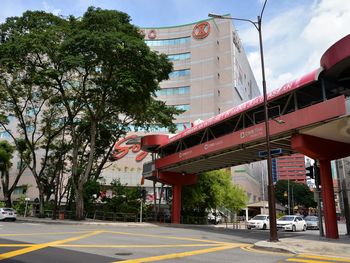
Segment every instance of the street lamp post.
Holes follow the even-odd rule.
[[[263,14],[267,1],[265,0],[261,11],[260,16],[257,17],[257,21],[253,21],[248,19],[237,18],[227,17],[220,15],[212,14],[208,14],[209,18],[210,17],[221,19],[228,19],[232,20],[243,21],[251,23],[257,30],[259,35],[259,43],[261,63],[263,92],[265,121],[266,143],[267,157],[268,175],[268,200],[269,210],[270,232],[270,242],[278,242],[276,219],[276,214],[275,197],[272,173],[272,159],[270,149],[271,149],[270,144],[269,120],[268,115],[267,92],[265,74],[264,59],[262,37],[262,18]]]

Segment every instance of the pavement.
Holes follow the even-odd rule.
[[[296,254],[320,255],[343,259],[342,262],[350,262],[350,235],[346,235],[346,230],[343,223],[339,228],[339,239],[331,239],[317,235],[303,235],[301,239],[296,236],[285,238],[280,238],[278,242],[263,241],[259,241],[254,244],[255,249],[267,250],[277,252],[284,252]],[[65,220],[53,220],[49,218],[22,217],[18,217],[17,220],[23,222],[52,224],[83,225],[95,225],[128,226],[156,227],[161,226],[177,226],[172,224],[166,224],[130,222],[113,222],[88,219],[83,221]],[[207,225],[202,227],[214,228],[227,228],[227,225],[222,224],[220,225]],[[234,225],[233,228],[240,229],[245,228],[243,223],[240,225]]]

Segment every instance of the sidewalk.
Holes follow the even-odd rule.
[[[59,220],[60,219],[53,220],[50,218],[25,217],[17,217],[17,221],[21,222],[34,223],[54,224],[73,225],[101,225],[122,226],[126,226],[124,227],[133,226],[143,226],[151,227],[149,226],[157,227],[157,224],[148,223],[144,222],[140,223],[141,222],[119,222],[103,221],[99,220],[87,219],[82,221],[70,220],[69,219]]]
[[[334,257],[338,257],[346,259],[346,262],[350,262],[350,236],[346,236],[342,235],[338,240],[336,240],[318,237],[319,240],[312,239],[308,239],[290,238],[281,238],[278,242],[260,241],[255,243],[254,247],[258,249],[264,249],[274,251],[287,252],[297,254],[307,254],[327,256]]]
[[[278,242],[259,241],[254,244],[254,248],[258,249],[281,252],[287,252],[297,254],[306,254],[319,255],[333,257],[339,257],[344,259],[343,262],[350,262],[350,236],[344,234],[344,230],[342,232],[337,240],[329,239],[315,235],[303,236],[303,239],[296,237],[284,238],[280,238]],[[84,221],[64,220],[53,220],[49,218],[19,217],[16,219],[21,222],[34,223],[56,224],[77,225],[101,225],[142,227],[155,227],[162,226],[162,224],[155,223],[123,222],[112,222],[88,219]],[[210,225],[204,226],[210,228],[226,228],[225,224],[219,225]],[[244,224],[240,224],[233,226],[231,223],[230,228],[240,229],[244,229]],[[172,224],[164,224],[164,226],[172,226]],[[179,226],[178,224],[173,226]]]

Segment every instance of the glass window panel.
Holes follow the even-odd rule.
[[[145,40],[145,43],[149,46],[166,46],[182,44],[189,43],[191,39],[190,37],[184,37],[182,38],[171,39],[155,40]]]

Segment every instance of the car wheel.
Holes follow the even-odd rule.
[[[296,232],[296,226],[294,224],[292,227],[292,232]]]
[[[252,227],[247,227],[248,230],[252,229],[250,228]]]
[[[265,230],[266,230],[267,226],[266,228],[266,224],[264,224],[262,229]]]
[[[307,229],[306,225],[303,226],[303,231],[306,231]]]

